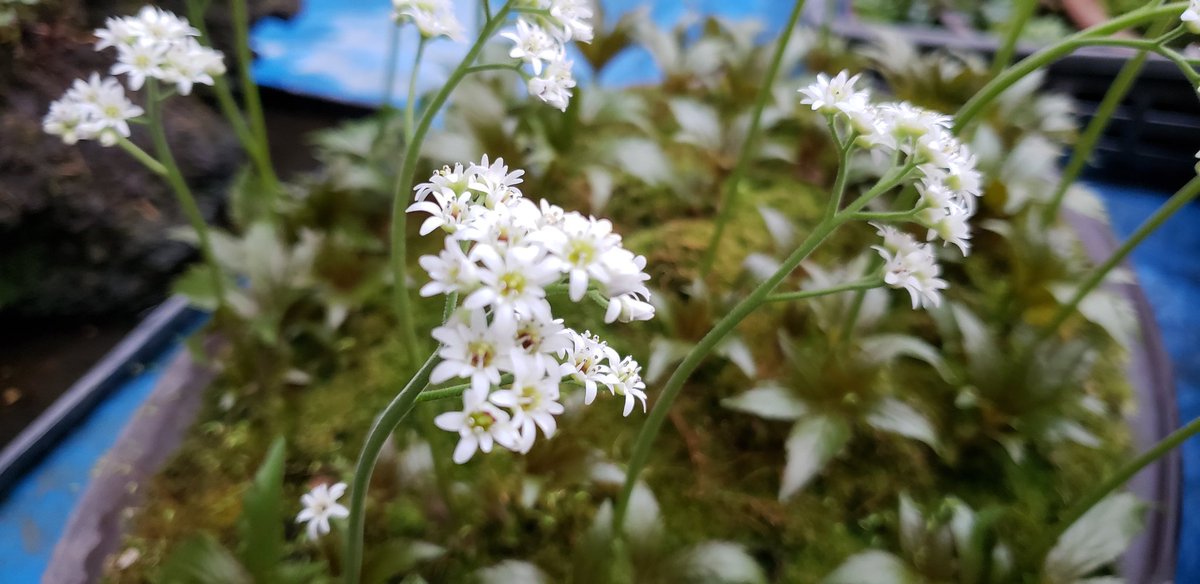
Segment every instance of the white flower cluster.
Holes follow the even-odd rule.
[[[117,49],[118,59],[111,69],[112,75],[125,75],[129,88],[136,91],[143,86],[148,77],[175,85],[178,92],[187,95],[196,83],[212,85],[214,76],[226,72],[221,52],[200,45],[194,38],[198,33],[186,20],[166,11],[146,5],[135,17],[108,18],[105,28],[95,30],[97,51],[112,47]],[[43,121],[43,130],[50,134],[60,136],[67,145],[82,140],[98,139],[105,147],[115,144],[119,137],[129,137],[130,131],[128,121],[144,114],[143,109],[129,101],[124,89],[114,77],[102,78],[94,72],[87,80],[77,79],[64,96],[52,103]]]
[[[898,160],[903,168],[913,168],[906,181],[915,183],[920,196],[914,219],[927,229],[927,241],[938,239],[958,247],[964,256],[969,253],[971,235],[968,221],[976,209],[976,200],[982,193],[982,177],[976,168],[976,157],[951,133],[952,121],[950,117],[903,102],[873,103],[868,92],[854,88],[860,76],[851,76],[845,70],[832,78],[822,73],[814,84],[800,89],[802,103],[844,124],[853,143],[860,148]],[[878,226],[885,241],[882,246],[874,246],[885,260],[885,281],[893,287],[907,289],[912,296],[914,307],[936,305],[940,302],[940,290],[945,288],[931,245],[918,243],[912,237],[888,227]]]
[[[594,33],[591,21],[593,14],[589,0],[525,0],[523,8],[534,12],[526,12],[517,21],[515,30],[500,35],[515,43],[509,55],[529,65],[533,73],[528,82],[529,93],[564,112],[567,107],[576,83],[572,73],[573,61],[567,58],[566,51],[567,44],[573,41],[587,43],[592,41]]]
[[[452,459],[463,464],[478,450],[490,452],[495,443],[517,452],[528,452],[540,430],[549,439],[556,430],[555,416],[563,412],[559,388],[566,382],[585,388],[585,403],[592,403],[601,387],[623,399],[626,416],[640,400],[644,411],[646,396],[638,362],[620,355],[591,332],[577,333],[553,315],[547,295],[559,292],[576,303],[590,297],[608,306],[605,322],[647,320],[655,316],[646,282],[645,259],[625,249],[609,221],[566,211],[543,200],[537,206],[519,192],[523,170],[510,171],[501,159],[490,164],[486,155],[480,164],[447,166],[416,188],[416,202],[407,210],[429,213],[420,230],[423,235],[440,228],[446,233],[444,249],[437,255],[422,256],[419,261],[432,280],[419,290],[423,296],[456,293],[462,297],[462,306],[448,322],[433,331],[442,361],[433,369],[430,382],[439,383],[455,378],[469,379],[471,387],[463,395],[463,410],[439,415],[435,422],[440,428],[461,434]]]
[[[1181,15],[1180,19],[1184,26],[1191,32],[1195,34],[1200,34],[1200,0],[1190,0],[1189,6]]]
[[[462,41],[464,37],[464,28],[455,15],[453,6],[450,0],[393,0],[393,19],[398,25],[410,21],[415,25],[422,37],[429,39],[444,36],[454,41]]]

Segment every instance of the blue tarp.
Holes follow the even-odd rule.
[[[376,105],[382,100],[384,79],[381,72],[389,33],[389,0],[306,0],[304,11],[290,22],[267,20],[258,26],[252,38],[261,57],[253,72],[261,84],[293,92],[364,105]],[[165,363],[180,347],[166,346],[144,371],[130,378],[23,480],[0,505],[0,562],[4,582],[38,582],[70,512],[88,480],[91,469],[149,393]],[[1200,415],[1200,297],[1200,208],[1194,203],[1168,222],[1133,254],[1137,276],[1154,308],[1175,367],[1181,419],[1187,421]],[[777,31],[787,17],[788,3],[774,1],[676,0],[606,0],[610,22],[624,12],[647,4],[654,20],[669,27],[689,12],[700,14],[718,13],[731,18],[765,16],[766,32]],[[1179,547],[1178,582],[1200,582],[1200,441],[1184,445],[1184,508]],[[1093,183],[1109,207],[1117,236],[1125,237],[1163,202],[1165,193]],[[651,81],[659,76],[649,55],[643,49],[632,49],[617,58],[601,77],[601,83],[618,85]],[[437,86],[465,49],[460,45],[443,41],[431,44],[420,76],[421,90]],[[392,94],[405,96],[409,67],[403,63],[416,41],[411,35],[402,38],[401,67]],[[460,15],[465,24],[474,22],[474,11],[463,8]]]

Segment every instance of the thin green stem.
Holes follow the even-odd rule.
[[[423,57],[426,45],[426,40],[423,35],[419,40],[408,82],[407,95],[405,104],[404,133],[406,145],[412,143],[414,128],[414,115],[417,105],[417,83],[419,76],[420,63]]]
[[[510,0],[485,24],[479,36],[457,68],[452,73],[424,110],[413,134],[413,139],[405,143],[405,154],[400,171],[394,184],[391,233],[391,267],[393,278],[393,303],[411,362],[416,362],[419,354],[415,323],[412,317],[407,280],[407,213],[408,192],[411,192],[422,143],[435,117],[456,87],[467,74],[488,40],[504,22],[511,7]]]
[[[918,211],[914,209],[909,211],[883,212],[855,212],[848,217],[852,220],[867,221],[882,221],[897,222],[910,220],[916,217]]]
[[[1066,193],[1079,177],[1113,116],[1138,77],[1149,54],[1147,50],[1143,50],[1126,62],[1114,80],[1073,149],[1071,156],[1063,171],[1056,188],[1043,212],[1042,221],[1044,225],[1050,225],[1057,217]],[[1151,35],[1166,28],[1173,19],[1164,18],[1152,28]],[[1153,5],[1161,4],[1163,0],[1157,0]]]
[[[1008,30],[1001,45],[994,56],[990,71],[990,77],[995,78],[1010,64],[1014,54],[1021,34],[1026,24],[1040,3],[1036,0],[1015,0],[1011,21],[1008,24]]]
[[[253,78],[252,71],[253,59],[249,44],[249,22],[246,4],[246,0],[231,0],[231,13],[234,31],[235,49],[238,60],[238,66],[241,79],[244,108],[248,114],[250,128],[258,145],[259,155],[263,157],[266,166],[271,169],[269,144],[263,110],[258,88]],[[276,193],[268,188],[269,196],[273,198]],[[269,177],[265,175],[264,178],[274,177],[274,172],[270,171]],[[268,204],[268,209],[274,209],[273,205]]]
[[[388,50],[385,62],[381,108],[385,111],[391,110],[393,106],[395,78],[399,55],[401,32],[401,26],[393,23],[389,32],[388,45]]]
[[[1067,319],[1074,314],[1082,300],[1102,282],[1113,268],[1119,264],[1144,240],[1173,215],[1200,195],[1200,177],[1192,179],[1139,226],[1106,261],[1095,268],[1079,287],[1068,302],[1063,304],[1047,326],[1041,329],[1030,349],[1056,332]]]
[[[647,462],[654,442],[674,401],[690,376],[705,358],[716,348],[719,343],[756,309],[761,306],[774,291],[842,222],[835,216],[827,216],[815,226],[800,246],[787,257],[776,272],[731,309],[689,352],[668,379],[636,439],[626,472],[626,479],[615,509],[613,533],[618,538],[622,537],[625,518],[631,494],[640,474]],[[836,205],[836,201],[831,198],[830,205]]]
[[[491,20],[492,16],[489,0],[482,0],[481,4],[484,14],[485,20]]]
[[[432,353],[412,378],[381,413],[369,431],[356,466],[355,473],[351,484],[344,570],[345,584],[356,584],[360,581],[363,552],[366,496],[378,456],[394,430],[412,410],[421,391],[425,388],[434,367],[439,362],[436,353]]]
[[[217,303],[218,313],[226,306],[226,300],[222,270],[212,248],[208,228],[202,213],[175,160],[167,140],[162,120],[162,107],[157,80],[149,79],[146,85],[147,94],[146,109],[150,121],[149,128],[157,157],[165,171],[165,178],[174,191],[182,209],[197,235],[198,244],[201,254],[211,273],[213,290]]]
[[[278,178],[275,172],[268,153],[264,151],[252,133],[245,118],[239,108],[229,83],[225,75],[213,76],[213,91],[217,99],[219,108],[231,125],[237,138],[261,177],[267,182],[269,187],[277,190],[281,189]],[[200,41],[211,45],[205,23],[205,14],[208,3],[189,0],[187,4],[190,23],[200,32]]]
[[[1142,454],[1127,463],[1085,497],[1069,509],[1048,537],[1046,548],[1047,553],[1066,530],[1111,493],[1124,485],[1143,469],[1200,432],[1200,418],[1197,418],[1173,432]]]
[[[883,285],[882,279],[876,278],[873,278],[864,280],[843,284],[822,289],[780,293],[772,294],[766,297],[765,302],[781,302],[807,299],[840,293],[850,291],[864,291],[879,287]]]
[[[756,151],[756,143],[760,132],[762,114],[766,104],[772,93],[772,89],[793,31],[805,4],[805,0],[798,0],[794,4],[791,14],[779,37],[775,50],[757,95],[750,119],[750,123],[737,161],[732,172],[724,185],[724,191],[713,233],[701,263],[701,278],[706,277],[710,273],[725,230],[736,206],[739,186],[748,166]]]
[[[1020,79],[1087,44],[1090,38],[1107,35],[1164,17],[1177,16],[1187,7],[1188,2],[1176,2],[1160,7],[1151,7],[1139,9],[1071,35],[1061,41],[1045,48],[1015,64],[993,79],[971,98],[955,115],[954,133],[960,133],[981,114],[990,103]]]
[[[131,155],[150,170],[159,176],[166,177],[168,173],[167,168],[160,163],[152,156],[123,136],[118,136],[117,144],[124,150]]]
[[[494,63],[477,65],[469,68],[468,72],[470,74],[490,71],[503,70],[507,70],[520,71],[522,68],[521,62],[515,63]]]

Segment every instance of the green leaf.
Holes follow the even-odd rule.
[[[709,541],[695,545],[684,552],[680,558],[684,581],[700,584],[763,584],[767,582],[766,576],[756,560],[748,553],[742,545],[725,541]]]
[[[866,420],[868,424],[877,429],[894,433],[923,442],[936,450],[940,447],[935,430],[931,422],[921,413],[906,403],[891,397],[880,400],[868,414]]]
[[[1144,504],[1130,493],[1118,493],[1103,500],[1087,512],[1064,532],[1046,558],[1044,568],[1046,579],[1055,584],[1066,584],[1075,582],[1118,558],[1142,527]]]
[[[388,582],[415,569],[421,563],[432,560],[444,555],[445,549],[432,543],[397,539],[373,545],[368,549],[368,554],[364,563],[363,582]]]
[[[908,567],[901,559],[887,552],[874,550],[857,554],[849,558],[831,574],[823,580],[823,584],[916,584],[921,581]]]
[[[188,299],[189,303],[196,308],[210,311],[215,310],[218,304],[211,271],[207,264],[199,263],[191,266],[173,282],[172,288],[173,293],[181,295]]]
[[[724,399],[721,403],[724,407],[770,420],[796,421],[809,412],[807,405],[801,400],[792,395],[787,389],[776,385],[768,385],[755,388],[733,397]]]
[[[157,580],[166,584],[256,584],[234,555],[209,534],[199,534],[178,544],[164,561],[157,574]]]
[[[875,363],[886,363],[900,357],[909,357],[923,361],[934,367],[944,379],[948,380],[952,378],[952,374],[938,350],[929,344],[916,337],[900,334],[880,334],[862,340],[862,351]]]
[[[252,483],[244,495],[242,514],[238,525],[241,542],[240,557],[258,584],[267,584],[278,581],[277,568],[281,559],[284,537],[282,510],[282,490],[285,459],[285,440],[280,436],[272,444],[263,463],[258,470]]]
[[[850,427],[843,419],[825,415],[814,415],[803,418],[795,424],[785,446],[787,459],[783,474],[779,496],[780,500],[786,500],[798,492],[845,446],[851,435]]]
[[[623,171],[647,184],[659,184],[666,183],[674,178],[672,171],[672,166],[661,146],[655,142],[644,138],[625,138],[612,143],[609,154],[614,164]]]

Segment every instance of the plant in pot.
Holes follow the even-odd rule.
[[[446,85],[430,96],[410,96],[402,116],[383,115],[319,137],[323,169],[286,186],[258,168],[239,181],[237,232],[213,233],[200,222],[194,236],[210,262],[183,279],[180,288],[215,312],[212,328],[226,343],[212,360],[223,367],[180,451],[152,482],[104,576],[109,581],[656,581],[1079,581],[1104,577],[1139,527],[1143,507],[1118,490],[1132,475],[1200,428],[1193,422],[1132,462],[1122,416],[1131,392],[1119,373],[1128,338],[1122,298],[1097,288],[1137,243],[1200,190],[1193,180],[1108,260],[1092,266],[1058,210],[1094,204],[1083,192],[1062,187],[1051,162],[1069,137],[1059,98],[1038,95],[1028,76],[1057,56],[1136,23],[1177,22],[1187,5],[1151,6],[1067,39],[1015,65],[861,52],[824,60],[883,73],[880,87],[848,70],[803,81],[792,77],[810,39],[794,30],[804,3],[797,3],[780,38],[759,46],[754,29],[707,18],[695,34],[659,32],[635,14],[606,31],[585,2],[513,2],[483,6],[483,26]],[[668,73],[661,84],[620,90],[576,87],[565,45],[592,42],[595,66],[626,43],[645,43]],[[416,26],[424,43],[465,36],[443,2],[398,3],[397,26]],[[169,157],[136,151],[117,127],[115,141],[173,181]],[[609,219],[563,210],[584,207]],[[386,153],[404,152],[398,169]],[[430,180],[413,180],[424,163]]]

